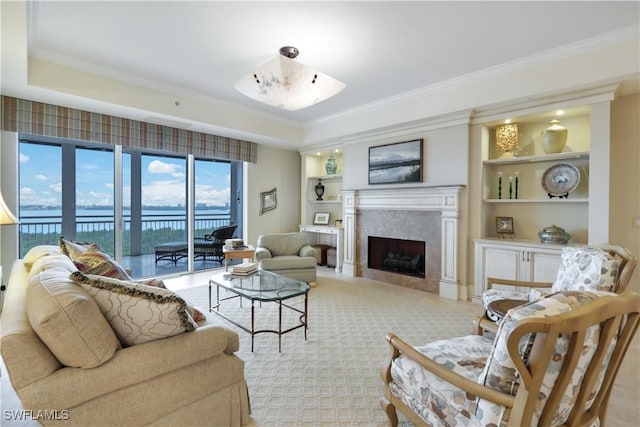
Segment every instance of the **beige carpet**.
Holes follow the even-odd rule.
[[[471,331],[472,320],[481,310],[480,306],[467,302],[457,302],[443,299],[431,294],[364,279],[336,279],[333,273],[321,268],[318,284],[309,294],[309,322],[308,341],[304,341],[303,329],[282,336],[282,353],[278,353],[277,334],[256,334],[253,354],[249,334],[238,329],[241,346],[239,356],[244,360],[253,416],[257,426],[387,426],[387,419],[378,404],[383,391],[379,371],[389,350],[384,336],[390,330],[414,345],[438,339],[467,334]],[[266,303],[256,307],[258,326],[274,328],[277,324],[277,303]],[[207,286],[178,291],[181,295],[203,309],[208,303]],[[233,318],[250,320],[250,305],[245,301],[242,309],[235,299],[224,304],[222,310]],[[285,311],[287,324],[292,325],[296,320],[292,312]],[[291,301],[301,307],[303,298]]]
[[[310,327],[306,343],[302,329],[283,336],[283,352],[277,353],[277,337],[270,334],[257,335],[255,339],[255,353],[250,353],[250,335],[240,330],[241,348],[238,355],[244,359],[254,421],[258,427],[286,426],[386,426],[386,419],[378,403],[382,390],[379,370],[387,354],[386,332],[392,331],[413,345],[438,339],[468,334],[471,329],[471,321],[481,310],[479,305],[441,299],[434,295],[359,278],[349,279],[320,267],[318,285],[310,291]],[[614,427],[640,426],[638,391],[640,387],[640,334],[637,334],[622,366],[610,398],[607,425]],[[207,279],[210,273],[201,273],[170,280],[180,294],[204,308],[208,302]],[[1,403],[2,415],[0,426],[38,426],[35,421],[8,420],[5,411],[17,410],[21,407],[0,360]],[[274,304],[266,304],[257,312],[262,324],[275,325],[277,310]],[[235,301],[224,306],[225,313],[249,320],[248,304],[241,309]],[[411,426],[400,414],[403,427]],[[288,316],[286,320],[290,323],[295,320]],[[231,328],[235,327],[221,320]]]

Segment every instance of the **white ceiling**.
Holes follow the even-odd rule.
[[[196,96],[213,101],[224,101],[301,124],[312,122],[366,105],[483,71],[496,66],[540,54],[556,48],[638,25],[640,21],[640,1],[495,2],[431,1],[395,2],[253,2],[171,1],[149,2],[44,1],[27,3],[28,56],[173,94],[177,100]],[[346,83],[346,88],[335,97],[306,109],[291,112],[264,105],[241,95],[232,86],[236,80],[277,55],[280,46],[291,45],[301,50],[297,60]]]

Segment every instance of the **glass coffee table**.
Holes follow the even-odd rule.
[[[304,328],[305,342],[307,338],[308,320],[307,316],[309,287],[307,283],[285,277],[268,271],[259,270],[251,275],[243,276],[234,275],[224,272],[215,273],[209,280],[209,311],[215,313],[245,331],[251,334],[251,351],[254,351],[254,335],[261,333],[273,333],[278,335],[279,345],[279,352],[281,352],[281,343],[282,335],[300,328]],[[219,310],[223,301],[239,298],[241,307],[243,297],[251,302],[251,324],[250,328],[231,319]],[[278,329],[255,329],[255,305],[256,301],[260,303],[265,302],[276,302],[278,306]],[[295,311],[300,314],[299,323],[287,329],[282,330],[283,308]],[[285,301],[299,296],[304,296],[304,306],[302,310],[284,303]],[[212,287],[216,286],[216,304],[212,304]],[[220,293],[221,288],[234,295],[221,298]]]

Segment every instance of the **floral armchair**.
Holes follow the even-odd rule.
[[[583,290],[606,291],[621,293],[625,291],[637,264],[637,259],[627,249],[617,246],[606,244],[602,244],[589,247],[568,247],[562,250],[561,263],[556,279],[553,283],[532,282],[520,281],[491,277],[487,278],[487,288],[482,295],[482,301],[485,311],[484,315],[477,319],[474,323],[476,327],[475,333],[481,333],[487,331],[495,333],[498,327],[497,322],[502,318],[502,313],[496,313],[491,303],[498,300],[512,300],[525,302],[536,300],[546,293],[552,293],[564,290]]]
[[[607,404],[617,371],[637,329],[640,318],[640,296],[630,292],[620,295],[608,292],[561,291],[510,310],[501,323],[494,339],[480,334],[433,342],[424,346],[412,347],[393,334],[386,335],[392,351],[381,372],[384,383],[384,395],[380,404],[394,427],[398,422],[396,408],[417,425],[450,426],[595,425],[604,424]]]

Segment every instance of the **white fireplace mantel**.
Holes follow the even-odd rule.
[[[343,222],[345,241],[345,251],[343,267],[343,273],[354,277],[357,272],[356,246],[357,232],[357,211],[369,209],[374,210],[394,210],[437,211],[442,213],[441,219],[442,229],[441,252],[442,256],[441,275],[439,286],[439,295],[445,298],[457,300],[466,298],[466,294],[460,285],[458,277],[459,225],[461,213],[459,205],[460,194],[464,186],[438,186],[436,187],[414,187],[350,190],[343,191]]]

